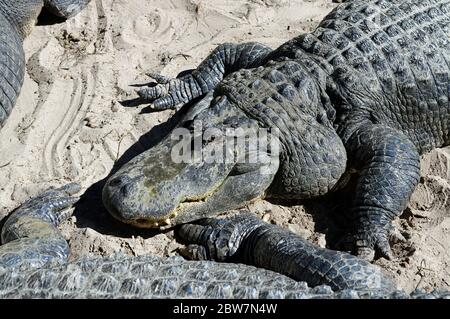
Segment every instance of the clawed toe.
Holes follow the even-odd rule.
[[[204,246],[193,244],[191,244],[186,247],[178,249],[178,252],[185,258],[191,260],[209,260],[210,258],[208,257],[207,250]]]
[[[369,262],[373,261],[375,256],[375,250],[367,247],[361,247],[357,249],[355,255],[360,258]]]
[[[150,107],[155,110],[159,110],[176,109],[177,104],[174,99],[171,93],[169,93],[167,84],[159,84],[152,87],[146,87],[135,90],[141,99],[150,103],[151,103]]]
[[[188,258],[200,260],[207,260],[226,261],[230,259],[237,251],[242,242],[249,233],[263,223],[252,214],[246,213],[242,213],[237,215],[222,219],[207,218],[199,221],[195,224],[186,224],[181,226],[178,231],[178,236],[189,245],[183,250],[179,252],[183,255]]]
[[[139,96],[142,99],[147,100],[151,102],[167,95],[168,92],[166,87],[163,85],[158,84],[158,85],[151,87],[144,87],[136,90],[136,92]]]
[[[71,196],[73,197],[65,197],[57,198],[53,200],[49,201],[48,207],[54,212],[58,212],[66,209],[69,208],[79,200],[79,197]]]
[[[391,249],[390,244],[386,236],[382,234],[376,234],[376,238],[370,239],[372,240],[366,239],[359,239],[355,241],[355,255],[363,259],[368,261],[372,261],[376,258],[382,257],[388,260],[393,260],[394,256]]]
[[[168,84],[170,82],[171,78],[167,77],[157,73],[149,72],[145,74],[147,75],[147,76],[154,80],[159,84]]]
[[[79,200],[79,196],[72,196],[81,190],[81,186],[75,183],[71,183],[59,188],[51,188],[40,195],[31,199],[26,202],[16,210],[17,215],[25,215],[32,211],[34,215],[38,215],[52,222],[53,224],[58,225],[61,221],[67,219],[73,213],[67,209],[69,208]]]
[[[70,183],[56,190],[59,191],[64,192],[65,194],[70,196],[75,194],[79,192],[81,189],[81,185],[77,183]]]
[[[407,240],[400,232],[397,228],[393,227],[390,232],[389,235],[390,241],[394,243],[406,243],[407,241]]]

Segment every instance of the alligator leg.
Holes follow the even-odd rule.
[[[180,237],[191,244],[182,252],[185,256],[196,259],[213,259],[218,261],[243,263],[271,270],[288,276],[299,281],[305,281],[311,286],[328,285],[337,290],[347,289],[362,290],[371,290],[375,294],[385,294],[395,290],[394,284],[379,268],[366,261],[346,253],[333,251],[317,247],[287,230],[280,227],[262,222],[251,213],[237,215],[226,219],[205,219],[196,224],[187,224],[180,227],[179,232]]]
[[[381,125],[370,124],[360,126],[351,136],[346,143],[347,154],[353,154],[349,164],[361,173],[357,181],[356,192],[352,212],[356,219],[354,236],[355,252],[358,256],[370,260],[374,258],[375,252],[388,259],[392,258],[389,242],[389,235],[392,228],[391,221],[405,209],[411,195],[419,180],[419,154],[413,143],[400,131]]]
[[[79,191],[80,187],[76,184],[70,184],[58,189],[51,189],[39,196],[28,201],[18,208],[9,216],[2,229],[1,238],[3,246],[0,246],[0,265],[8,267],[40,267],[50,262],[65,262],[69,255],[69,248],[66,241],[59,232],[56,227],[59,223],[67,218],[70,214],[67,209],[79,199],[71,196]]]
[[[213,90],[220,81],[228,74],[243,68],[252,68],[261,65],[272,51],[269,47],[258,43],[254,43],[234,44],[226,43],[217,47],[197,68],[187,75],[174,79],[170,79],[159,76],[151,75],[159,85],[152,87],[146,87],[139,90],[138,93],[142,99],[147,100],[152,103],[153,108],[158,110],[173,109]]]
[[[65,18],[69,18],[75,15],[79,12],[85,7],[86,7],[90,0],[44,0],[44,4],[46,8],[54,14],[60,17]]]

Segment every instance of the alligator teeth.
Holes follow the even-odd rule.
[[[159,227],[159,223],[157,222],[156,221],[153,225],[153,227]]]
[[[173,218],[177,217],[178,213],[176,212],[174,212],[171,217]]]
[[[164,223],[167,225],[171,225],[171,221],[169,218],[165,220]]]

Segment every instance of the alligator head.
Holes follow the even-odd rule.
[[[126,164],[108,180],[103,190],[103,202],[113,216],[123,222],[144,228],[162,227],[179,224],[218,214],[225,211],[241,207],[250,201],[264,196],[278,169],[278,155],[275,150],[277,145],[275,134],[261,129],[257,122],[250,120],[240,109],[229,107],[226,97],[218,98],[209,106],[210,96],[190,110],[178,126],[159,144],[141,154]]]

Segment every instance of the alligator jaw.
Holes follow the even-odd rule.
[[[242,207],[250,201],[263,196],[273,180],[278,168],[278,158],[268,164],[236,173],[235,163],[215,163],[199,162],[180,165],[172,162],[170,158],[169,140],[164,142],[143,153],[123,167],[108,180],[103,190],[103,201],[105,206],[116,219],[140,228],[166,228],[208,217],[216,216],[225,211]]]

